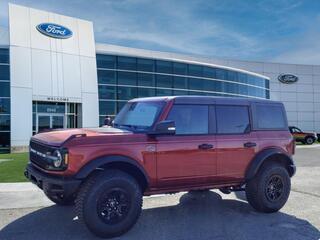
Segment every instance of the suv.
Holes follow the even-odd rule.
[[[77,215],[93,233],[101,237],[112,237],[121,235],[130,229],[137,220],[141,212],[143,196],[164,193],[174,193],[184,191],[219,189],[225,193],[242,190],[246,192],[247,200],[256,211],[268,213],[277,211],[283,207],[289,196],[291,184],[290,178],[295,174],[295,166],[292,159],[295,149],[294,140],[289,131],[283,103],[266,100],[192,96],[178,96],[176,97],[158,97],[129,100],[116,117],[112,126],[93,129],[81,129],[63,130],[38,134],[32,137],[30,144],[30,161],[25,172],[25,176],[40,187],[51,201],[61,205],[75,204]]]
[[[318,137],[316,133],[308,132],[304,132],[300,129],[294,126],[289,126],[289,129],[295,140],[295,141],[310,145],[314,143],[317,139]]]

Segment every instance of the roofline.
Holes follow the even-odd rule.
[[[211,59],[202,58],[189,55],[173,53],[168,52],[164,52],[149,50],[136,48],[132,48],[116,45],[96,43],[96,53],[101,54],[113,54],[123,56],[140,57],[152,59],[157,59],[173,61],[200,65],[219,68],[229,70],[231,70],[263,78],[270,80],[270,78],[264,75],[237,68],[230,67],[217,64],[213,63]]]

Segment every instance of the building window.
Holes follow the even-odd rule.
[[[96,55],[97,67],[100,68],[105,68],[112,69],[116,69],[116,57],[114,56],[98,54]]]
[[[110,70],[98,70],[98,83],[101,84],[116,84],[116,71]]]
[[[10,133],[11,129],[10,116],[10,77],[9,54],[9,49],[5,48],[0,48],[0,153],[6,153],[10,152]]]
[[[132,57],[118,57],[118,69],[129,70],[136,70],[137,66],[136,63],[137,65],[137,59]]]
[[[180,95],[196,95],[219,96],[242,97],[269,98],[269,80],[256,76],[244,73],[217,67],[206,66],[199,64],[191,64],[180,62],[161,60],[157,60],[135,57],[97,54],[99,94],[100,103],[104,100],[112,100],[108,105],[104,105],[101,109],[100,114],[101,118],[107,116],[117,114],[121,108],[122,104],[135,97],[163,96]]]

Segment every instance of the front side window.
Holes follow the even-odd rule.
[[[287,129],[287,126],[283,108],[281,105],[260,104],[256,104],[256,109],[257,127],[260,129],[277,129],[281,130],[283,129]]]
[[[164,103],[162,102],[129,102],[124,106],[116,117],[114,121],[114,127],[124,127],[129,128],[133,130],[140,129],[149,129],[153,125],[161,111],[163,107]]]
[[[218,134],[239,134],[244,133],[250,130],[250,125],[248,107],[246,106],[216,106],[217,131]]]
[[[175,122],[176,130],[176,135],[203,134],[208,134],[208,106],[204,105],[174,105],[171,110],[166,120],[172,120]]]

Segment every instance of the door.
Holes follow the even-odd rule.
[[[37,132],[42,132],[52,130],[52,129],[65,128],[65,116],[62,114],[38,114],[37,117]]]
[[[205,183],[212,180],[216,174],[216,162],[215,139],[215,135],[209,135],[209,122],[208,117],[209,113],[209,109],[208,105],[188,105],[180,104],[175,106],[174,104],[166,119],[175,121],[176,129],[176,135],[172,136],[157,136],[157,175],[159,187],[165,187],[190,184],[197,185]]]
[[[216,141],[217,139],[217,167],[218,177],[220,181],[224,181],[237,182],[242,180],[248,165],[254,156],[257,149],[258,137],[256,133],[251,131],[251,126],[249,106],[242,105],[238,106],[222,105],[217,105],[216,108],[217,130]]]

